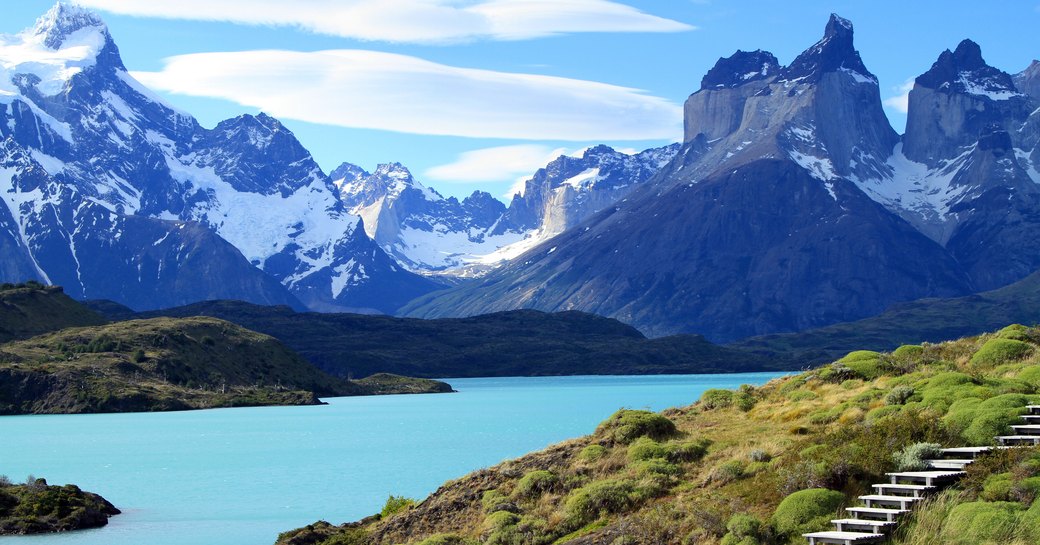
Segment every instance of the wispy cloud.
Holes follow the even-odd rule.
[[[515,181],[522,175],[521,182],[554,159],[570,152],[565,148],[552,148],[548,146],[531,144],[521,144],[486,148],[463,152],[454,162],[429,168],[424,174],[429,179],[445,182],[468,183]]]
[[[914,78],[909,78],[902,85],[892,88],[899,93],[886,99],[882,103],[904,114],[908,113],[908,100],[910,91],[913,89],[914,83]]]
[[[691,25],[644,12],[631,6],[608,0],[268,0],[180,0],[173,2],[131,0],[78,0],[81,4],[110,12],[135,16],[227,22],[253,25],[290,26],[316,33],[370,41],[429,43],[466,41],[478,39],[513,40],[582,32],[680,32],[694,29]]]
[[[453,67],[409,56],[362,50],[334,50],[308,53],[276,50],[221,53],[205,53],[170,57],[160,72],[134,72],[134,76],[149,87],[177,94],[227,99],[284,118],[354,128],[375,129],[417,134],[509,139],[571,141],[640,140],[672,138],[681,132],[681,106],[635,89],[584,80]]]

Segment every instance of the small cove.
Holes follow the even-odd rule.
[[[423,498],[447,480],[569,438],[591,433],[597,424],[619,407],[660,409],[693,403],[705,389],[764,383],[782,373],[720,375],[610,376],[447,379],[459,392],[455,394],[334,398],[326,406],[231,409],[166,413],[0,417],[0,472],[19,482],[32,472],[54,484],[74,483],[106,497],[125,512],[100,530],[44,536],[0,538],[0,542],[30,545],[270,545],[280,532],[322,519],[335,523],[355,520],[378,511],[389,494]]]

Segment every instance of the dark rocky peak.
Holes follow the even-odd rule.
[[[105,36],[109,38],[107,26],[99,16],[90,10],[74,5],[59,1],[48,12],[38,19],[33,29],[33,35],[41,37],[45,45],[54,50],[60,49],[68,37],[76,32],[85,28],[95,28]]]
[[[339,181],[341,180],[345,183],[353,183],[370,176],[370,173],[366,171],[361,167],[350,163],[344,162],[330,173],[330,178],[335,181]]]
[[[489,193],[482,191],[474,191],[472,194],[464,199],[461,204],[463,210],[477,223],[481,225],[491,223],[498,219],[506,210],[505,205]]]
[[[1040,60],[1033,60],[1029,67],[1012,77],[1018,91],[1026,94],[1036,99],[1040,100]]]
[[[255,116],[246,114],[230,119],[221,121],[214,130],[224,136],[228,142],[246,143],[259,149],[265,149],[282,141],[287,140],[296,141],[295,136],[283,125],[276,119],[262,112]]]
[[[876,78],[868,71],[854,45],[854,33],[852,23],[848,20],[832,14],[827,24],[823,38],[801,54],[787,67],[782,70],[781,79],[786,81],[805,80],[808,84],[817,81],[823,74],[845,70],[862,76],[876,82]]]
[[[748,52],[739,50],[729,57],[720,58],[712,69],[701,80],[701,90],[707,90],[738,87],[751,82],[766,79],[776,75],[780,69],[778,61],[772,53],[760,50]]]
[[[1011,76],[1004,72],[987,64],[982,55],[981,47],[976,43],[967,39],[962,41],[954,51],[945,50],[929,70],[916,79],[916,84],[926,88],[949,94],[957,93],[981,96],[997,100],[1009,98],[1018,93]]]
[[[618,152],[609,146],[601,144],[586,149],[583,154],[583,159],[594,159],[600,157],[611,155],[614,155]]]

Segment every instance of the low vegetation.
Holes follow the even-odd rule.
[[[13,484],[7,476],[0,475],[0,535],[18,535],[57,532],[99,527],[107,524],[109,517],[121,513],[110,502],[95,494],[83,491],[74,485],[50,486],[45,479],[29,476],[23,484]]]
[[[401,512],[339,527],[323,522],[280,535],[278,545],[410,545],[434,543],[615,545],[690,544],[767,545],[805,543],[802,532],[827,529],[841,510],[891,470],[916,467],[942,447],[992,444],[995,435],[1008,433],[1027,404],[1040,402],[1040,329],[1013,326],[991,334],[938,344],[907,345],[888,353],[855,351],[831,364],[758,387],[705,392],[697,404],[658,413],[623,409],[606,419],[593,433],[449,482],[426,499]],[[1040,542],[1040,448],[1021,448],[983,456],[956,487],[925,502],[893,538],[896,545],[995,543],[1025,545]]]

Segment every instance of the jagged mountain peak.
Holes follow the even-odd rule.
[[[780,70],[779,62],[773,54],[764,50],[748,51],[739,50],[729,57],[720,58],[711,70],[702,78],[701,89],[734,88],[756,80],[765,79],[774,75]]]
[[[1020,95],[1011,76],[1004,72],[987,64],[982,55],[981,47],[970,39],[964,39],[954,51],[946,50],[942,53],[929,70],[915,80],[916,84],[940,92],[966,94],[997,100],[1005,100]]]
[[[40,37],[45,45],[57,51],[72,34],[86,28],[92,28],[107,36],[107,26],[97,14],[90,10],[74,4],[59,1],[46,13],[38,19],[32,31],[32,35]]]
[[[330,173],[329,177],[334,181],[338,183],[353,183],[371,175],[371,174],[359,166],[348,162],[344,162]]]
[[[797,57],[789,66],[782,71],[781,80],[792,81],[806,79],[810,82],[814,81],[824,74],[844,70],[872,81],[876,84],[877,80],[867,69],[854,45],[854,30],[851,22],[833,13],[825,28],[824,37]]]

